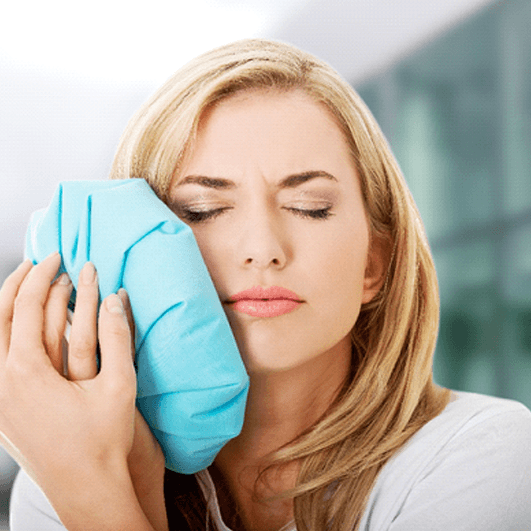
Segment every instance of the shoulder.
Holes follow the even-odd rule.
[[[415,529],[432,530],[473,531],[477,529],[497,531],[531,530],[531,412],[519,402],[469,393],[454,393],[453,399],[442,413],[423,427],[384,467],[372,491],[360,529],[366,531],[386,530],[401,531]]]
[[[17,474],[11,493],[10,510],[10,531],[32,531],[37,529],[40,531],[66,531],[60,520],[49,502],[41,490],[22,469]]]

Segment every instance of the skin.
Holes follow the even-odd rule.
[[[377,256],[369,256],[369,232],[358,177],[345,139],[332,114],[301,91],[279,92],[238,93],[210,109],[202,118],[193,151],[171,189],[171,206],[180,217],[191,226],[230,322],[251,379],[250,391],[243,432],[220,452],[212,472],[216,482],[225,484],[239,507],[246,530],[277,529],[292,518],[292,503],[259,504],[253,500],[252,493],[259,467],[267,462],[267,454],[293,439],[325,412],[349,374],[351,355],[350,332],[359,314],[361,304],[370,301],[380,288],[384,262]],[[243,290],[256,286],[268,287],[273,285],[291,289],[303,303],[292,312],[274,317],[255,317],[235,310],[230,297]],[[278,492],[294,486],[297,469],[291,468],[275,479],[271,491]],[[314,171],[312,179],[285,180],[289,177],[305,175]]]
[[[35,267],[27,260],[8,277],[0,291],[0,441],[46,494],[65,526],[71,531],[130,529],[136,531],[167,530],[162,487],[164,464],[162,453],[135,406],[136,380],[133,364],[129,306],[125,292],[106,297],[97,315],[97,281],[92,264],[88,263],[81,272],[68,356],[69,378],[62,376],[62,338],[65,326],[67,303],[73,286],[65,274],[54,282],[60,263],[60,255],[54,253]],[[102,370],[96,375],[96,339],[101,344]]]
[[[358,180],[345,139],[329,110],[300,92],[246,92],[222,101],[202,117],[196,144],[181,175],[176,178],[171,191],[171,207],[191,225],[229,319],[252,381],[242,434],[224,447],[211,469],[215,483],[228,487],[226,498],[221,494],[222,513],[229,519],[237,506],[244,529],[256,531],[278,529],[292,518],[292,501],[260,502],[251,496],[259,468],[267,463],[268,454],[291,440],[311,425],[326,411],[350,372],[350,331],[358,316],[361,304],[370,301],[382,284],[385,261],[376,250],[369,253],[369,233]],[[66,275],[55,280],[61,259],[56,253],[35,266],[25,261],[6,281],[0,291],[0,441],[41,487],[70,531],[109,530],[156,531],[167,529],[163,492],[164,461],[161,450],[135,407],[136,381],[132,358],[133,320],[125,291],[107,297],[97,312],[97,277],[90,262],[81,273],[69,345],[67,377],[62,372],[62,340],[71,285]],[[291,313],[261,319],[236,311],[228,299],[236,293],[256,285],[286,287],[297,293],[302,303]],[[267,496],[295,485],[297,464],[276,475],[257,494]],[[190,210],[218,210],[206,221],[190,220]],[[229,188],[212,188],[197,176],[231,181]],[[102,367],[97,373],[96,343],[100,343]],[[296,185],[286,186],[286,178],[297,174]],[[322,172],[308,180],[299,176],[308,172]]]

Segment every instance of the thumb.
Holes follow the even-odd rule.
[[[127,384],[131,383],[131,379],[136,382],[136,378],[131,356],[132,342],[131,334],[126,313],[121,298],[116,294],[112,294],[105,298],[99,312],[98,331],[101,353],[101,368],[100,373],[104,379],[110,378],[112,382],[119,382],[123,384]]]

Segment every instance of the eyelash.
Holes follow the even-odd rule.
[[[289,211],[300,217],[313,219],[318,220],[323,220],[327,219],[334,214],[330,211],[332,207],[330,206],[325,208],[315,209],[301,209],[289,207],[284,207],[284,209]]]
[[[223,208],[218,208],[210,210],[196,211],[183,208],[179,209],[178,215],[185,221],[191,223],[199,223],[213,219],[225,211],[230,209],[225,207]]]
[[[189,223],[199,223],[208,221],[214,219],[225,211],[230,210],[230,207],[223,207],[210,210],[198,211],[190,210],[185,208],[181,208],[178,214],[183,220]],[[316,220],[325,220],[332,216],[331,206],[318,209],[301,209],[290,207],[282,207],[286,210],[302,218]]]

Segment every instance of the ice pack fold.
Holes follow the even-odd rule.
[[[230,327],[191,229],[162,202],[143,179],[100,181],[70,181],[60,183],[48,208],[33,213],[28,228],[25,251],[26,257],[37,263],[53,252],[58,250],[62,257],[61,271],[67,271],[76,288],[80,271],[87,261],[93,262],[98,274],[100,301],[123,286],[129,294],[136,327],[135,339],[137,380],[137,405],[160,444],[165,456],[167,468],[180,473],[190,474],[209,466],[225,443],[239,433],[242,427],[248,386],[248,378]]]

